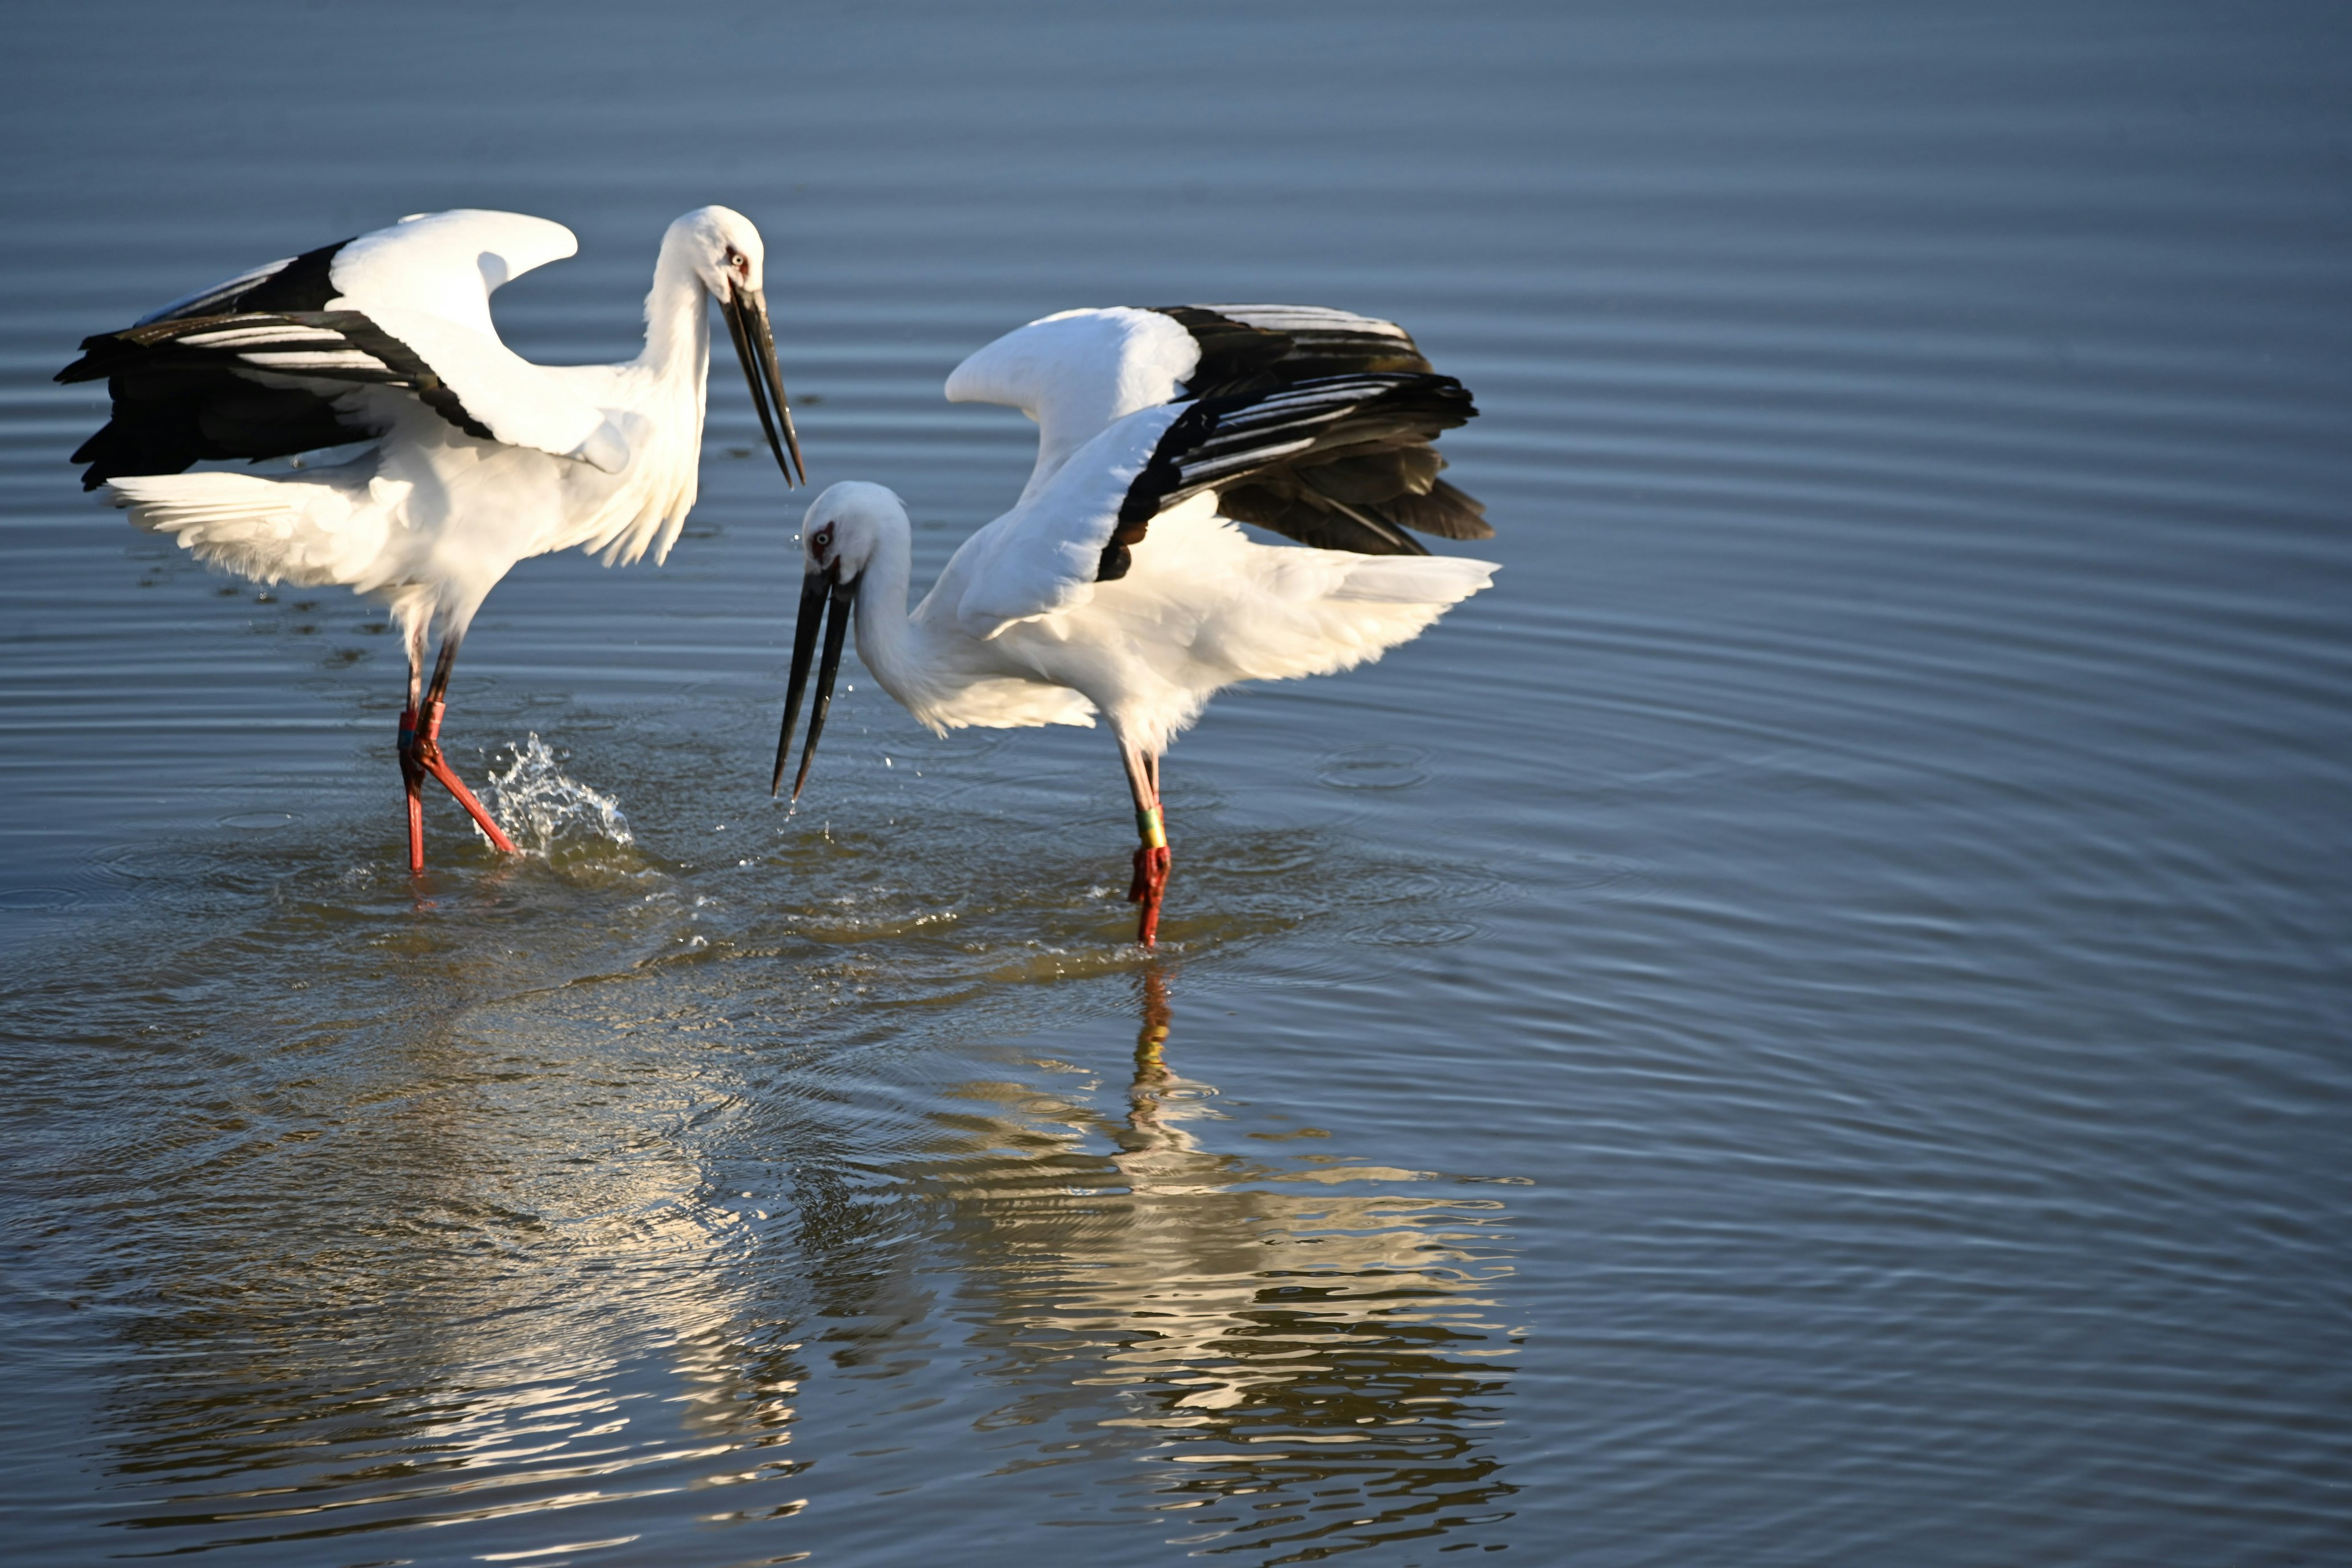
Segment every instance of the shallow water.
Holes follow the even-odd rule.
[[[177,1555],[260,1563],[1431,1563],[1475,1550],[1549,1563],[2320,1563],[2352,1550],[2347,1026],[2352,447],[2352,26],[2324,7],[1460,9],[777,13],[773,11],[84,7],[17,19],[0,71],[0,486],[6,1196],[0,1486],[14,1563]],[[1225,696],[1168,762],[1177,869],[1160,954],[1122,946],[1128,810],[1099,733],[926,735],[853,671],[800,812],[764,795],[793,594],[793,520],[731,378],[717,384],[702,504],[666,569],[529,563],[494,595],[466,649],[447,734],[533,851],[501,863],[436,802],[427,879],[400,873],[394,639],[349,596],[227,584],[85,500],[62,458],[101,417],[88,390],[48,384],[79,339],[220,275],[425,207],[503,205],[570,223],[583,251],[499,296],[510,341],[550,361],[625,354],[660,226],[716,199],[763,226],[784,363],[815,479],[889,481],[918,518],[919,581],[1019,487],[1028,426],[936,396],[947,368],[1004,327],[1073,303],[1298,298],[1397,317],[1486,411],[1444,446],[1499,525],[1497,586],[1371,669]]]

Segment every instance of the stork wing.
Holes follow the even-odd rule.
[[[514,276],[576,251],[576,239],[561,225],[519,214],[463,210],[411,217],[395,226],[257,269],[163,308],[126,331],[85,339],[83,357],[57,376],[63,383],[108,378],[114,417],[75,454],[89,489],[118,475],[180,472],[197,459],[276,457],[380,434],[380,421],[347,395],[354,386],[377,385],[405,392],[468,435],[587,460],[611,472],[627,462],[627,445],[603,413],[556,377],[516,356],[498,338],[488,312],[488,294]]]
[[[940,589],[952,590],[952,599],[941,605],[966,635],[986,640],[1017,621],[1072,609],[1090,601],[1104,552],[1131,489],[1148,468],[1162,438],[1185,410],[1185,405],[1168,404],[1137,412],[1116,423],[1070,457],[1043,486],[1034,482],[1013,510],[976,532],[961,547],[941,576]]]
[[[1069,310],[1008,333],[962,362],[946,385],[950,400],[995,402],[1021,408],[1040,425],[1039,453],[1024,501],[1050,481],[1071,455],[1118,419],[1183,395],[1204,400],[1261,397],[1312,381],[1360,374],[1427,374],[1432,368],[1405,330],[1392,322],[1324,307],[1271,304]],[[1414,457],[1384,450],[1325,461],[1311,487],[1274,476],[1259,487],[1232,489],[1219,503],[1223,513],[1315,545],[1372,553],[1423,552],[1403,529],[1464,540],[1492,536],[1480,504],[1435,477],[1444,464],[1424,446]]]
[[[1374,372],[1309,379],[1259,394],[1244,393],[1163,405],[1126,416],[1080,448],[1008,513],[967,541],[944,578],[959,584],[951,614],[967,635],[991,638],[1013,622],[1075,608],[1091,599],[1095,583],[1125,577],[1154,517],[1200,494],[1216,492],[1220,510],[1233,516],[1230,497],[1245,491],[1314,488],[1328,469],[1354,473],[1365,464],[1386,463],[1401,471],[1425,458],[1434,470],[1429,440],[1475,416],[1469,394],[1454,378],[1427,374]],[[1418,543],[1360,508],[1339,500],[1332,515],[1349,521],[1378,547],[1362,553],[1428,553]]]
[[[377,310],[421,311],[469,329],[495,342],[498,337],[488,311],[488,295],[516,276],[577,253],[577,237],[562,225],[528,215],[478,209],[459,209],[435,214],[415,215],[346,243],[333,261],[331,277],[345,305],[372,313]]]
[[[1160,307],[1156,311],[1182,324],[1201,346],[1200,363],[1190,383],[1194,395],[1208,396],[1268,390],[1278,385],[1351,373],[1428,373],[1432,368],[1408,332],[1396,323],[1326,307],[1275,304],[1218,304]]]
[[[949,401],[992,403],[1019,408],[1040,426],[1037,458],[1023,500],[1033,497],[1078,449],[1122,417],[1180,398],[1200,359],[1200,346],[1182,326],[1160,312],[1126,308],[1066,311],[1039,320],[1001,337],[966,358],[950,376],[943,390]]]

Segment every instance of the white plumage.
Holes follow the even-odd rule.
[[[498,338],[488,296],[510,279],[577,250],[568,228],[521,214],[464,210],[413,216],[384,229],[257,269],[163,308],[125,331],[95,337],[59,380],[110,378],[115,418],[75,456],[139,527],[173,538],[200,558],[257,581],[341,585],[384,601],[404,631],[411,678],[400,751],[410,795],[411,866],[421,868],[420,769],[441,778],[502,848],[506,841],[438,756],[437,725],[454,654],[488,591],[521,559],[573,546],[601,552],[606,563],[665,558],[696,498],[709,354],[706,300],[724,308],[759,413],[789,482],[797,455],[765,315],[761,239],[742,215],[714,205],[681,216],[665,234],[646,303],[645,351],[618,365],[541,366],[520,358]],[[183,471],[205,460],[281,460],[269,471]],[[424,654],[434,634],[442,640],[431,691],[420,691]]]
[[[434,615],[460,635],[491,586],[522,558],[576,546],[604,552],[607,563],[665,558],[696,498],[709,356],[704,255],[732,236],[753,262],[751,288],[760,288],[758,237],[747,220],[724,209],[703,209],[671,226],[646,305],[646,347],[635,360],[612,365],[541,366],[520,358],[499,339],[488,310],[490,292],[518,275],[577,251],[568,228],[525,215],[464,210],[415,217],[348,243],[331,262],[336,294],[321,309],[358,311],[415,352],[490,434],[473,437],[421,402],[409,387],[366,382],[321,385],[344,417],[374,428],[362,449],[269,474],[215,472],[112,478],[109,489],[140,527],[175,537],[199,557],[258,581],[342,585],[388,598],[404,626]],[[327,329],[267,324],[177,335],[175,346],[233,349],[262,385],[333,368],[387,368],[358,350],[295,353],[278,347],[298,333],[316,342],[347,342]]]
[[[1475,560],[1260,544],[1219,511],[1225,492],[1278,483],[1361,489],[1365,463],[1435,474],[1437,463],[1400,457],[1473,413],[1456,383],[1423,372],[1347,370],[1288,377],[1258,368],[1255,385],[1230,382],[1234,370],[1171,312],[1115,310],[1064,312],[1012,333],[966,360],[947,383],[950,398],[1011,403],[1040,425],[1038,464],[1014,507],[966,540],[912,612],[908,607],[913,536],[900,499],[879,484],[837,483],[815,499],[803,525],[806,573],[778,782],[824,601],[854,600],[857,653],[881,686],[932,730],[1108,722],[1126,760],[1141,839],[1131,897],[1144,907],[1138,940],[1152,942],[1168,862],[1158,788],[1158,757],[1220,689],[1239,682],[1336,672],[1379,657],[1489,583],[1496,566]],[[1297,340],[1265,318],[1343,323],[1351,342],[1390,338],[1417,363],[1409,337],[1391,324],[1309,308],[1209,307],[1250,330],[1246,344],[1258,361]],[[838,656],[837,609],[799,779],[805,781]],[[1333,369],[1327,354],[1304,368]]]

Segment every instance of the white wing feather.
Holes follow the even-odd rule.
[[[137,527],[175,539],[198,558],[264,584],[289,580],[303,585],[349,584],[362,592],[381,585],[381,576],[370,570],[383,560],[393,513],[409,488],[405,483],[371,479],[362,465],[305,481],[221,471],[115,479],[107,487],[115,504],[128,508]]]
[[[1187,405],[1166,404],[1127,416],[1087,442],[1003,516],[972,535],[952,558],[941,582],[954,588],[951,611],[955,623],[966,635],[987,641],[1015,622],[1071,610],[1091,600],[1101,559],[1129,489],[1149,462],[1161,437]]]
[[[423,310],[496,340],[488,302],[491,292],[523,273],[577,253],[577,237],[562,225],[529,215],[478,209],[458,209],[413,216],[355,238],[336,253],[331,266],[331,279],[350,307],[372,312],[378,307]]]
[[[948,401],[992,403],[1019,408],[1040,426],[1038,457],[1022,500],[1034,496],[1085,444],[1126,416],[1174,399],[1199,363],[1200,347],[1188,330],[1159,311],[1123,308],[1074,310],[1041,319],[1002,337],[966,358],[949,377],[944,389]]]
[[[524,215],[472,208],[412,217],[350,242],[332,260],[330,276],[341,295],[329,308],[359,310],[417,354],[498,441],[589,462],[605,472],[616,472],[628,462],[628,443],[604,410],[582,399],[562,381],[516,354],[499,341],[488,307],[489,294],[517,275],[576,253],[577,238],[561,224]]]
[[[1255,542],[1213,511],[1214,494],[1204,493],[1158,514],[1123,578],[1091,585],[1081,610],[1007,622],[987,647],[1004,668],[1082,691],[1128,741],[1156,753],[1195,720],[1214,692],[1234,683],[1332,673],[1367,662],[1419,634],[1452,605],[1489,585],[1493,564],[1458,557],[1376,556]],[[959,707],[940,706],[945,722],[1073,722],[1058,716],[974,719]]]

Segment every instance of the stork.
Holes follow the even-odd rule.
[[[578,249],[568,228],[534,216],[465,209],[425,215],[265,266],[160,308],[126,330],[89,337],[58,382],[109,381],[112,418],[75,453],[86,489],[103,488],[140,528],[173,538],[200,559],[263,584],[341,584],[385,603],[404,636],[409,674],[397,744],[406,803],[410,872],[423,871],[423,780],[439,781],[501,852],[515,847],[449,765],[439,742],[451,671],[470,622],[491,588],[521,559],[574,546],[618,562],[666,558],[696,497],[709,358],[707,299],[720,305],[770,447],[790,487],[804,477],[766,311],[761,237],[741,214],[713,205],[679,216],[665,233],[646,303],[645,350],[623,364],[543,366],[522,360],[500,342],[488,310],[489,294],[513,278]],[[191,467],[230,459],[280,463],[267,472]],[[434,636],[440,643],[428,688],[424,659]]]
[[[1432,440],[1475,415],[1469,394],[1454,378],[1434,374],[1408,334],[1392,323],[1313,306],[1223,305],[1070,310],[1022,327],[968,358],[946,383],[949,399],[1012,405],[1039,425],[1036,465],[1014,506],[961,545],[920,604],[907,610],[912,532],[900,498],[876,483],[840,482],[815,498],[803,523],[803,580],[772,791],[779,791],[813,661],[817,689],[793,794],[801,795],[826,716],[849,621],[862,661],[885,689],[929,729],[1108,723],[1124,768],[1139,835],[1128,899],[1139,906],[1136,941],[1153,945],[1171,863],[1160,786],[1160,755],[1225,685],[1345,670],[1416,636],[1453,605],[1489,584],[1493,563],[1430,554],[1414,532],[1462,540],[1491,537],[1481,505],[1444,481]],[[1239,521],[1299,542],[1268,545],[1244,536]]]

